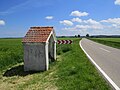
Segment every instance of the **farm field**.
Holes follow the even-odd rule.
[[[22,46],[21,39],[0,39],[0,90],[89,90],[111,90],[110,86],[105,81],[98,72],[88,59],[84,53],[81,49],[79,45],[80,38],[61,38],[64,39],[71,39],[73,40],[73,44],[59,45],[57,45],[57,59],[55,62],[51,62],[50,64],[50,68],[48,71],[42,72],[24,72],[23,67],[23,50]]]
[[[89,38],[89,39],[99,43],[103,44],[116,48],[120,49],[120,38]]]

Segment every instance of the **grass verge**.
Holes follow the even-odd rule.
[[[61,61],[59,62],[58,69],[56,74],[58,75],[57,84],[56,82],[57,88],[58,86],[60,90],[109,90],[110,88],[104,79],[100,76],[98,72],[88,59],[81,49],[79,45],[79,39],[75,39],[77,40],[74,40],[73,44],[71,45],[59,45],[58,48],[62,47],[61,48],[62,51],[66,46],[68,47],[66,48],[70,48],[69,51],[60,55],[61,57]]]

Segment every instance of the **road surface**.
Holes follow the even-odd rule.
[[[80,43],[80,45],[86,54],[89,54],[87,55],[91,57],[88,57],[93,60],[93,63],[94,61],[103,72],[104,73],[105,71],[105,74],[109,77],[107,78],[111,79],[110,81],[108,80],[110,83],[112,79],[113,83],[113,87],[114,87],[114,83],[116,84],[116,88],[119,89],[120,89],[119,86],[120,88],[120,49],[116,49],[111,47],[100,44],[87,39],[83,38]]]

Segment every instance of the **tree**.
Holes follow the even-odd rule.
[[[77,37],[77,35],[74,36]]]
[[[80,37],[79,33],[78,36],[79,37]]]
[[[89,34],[86,34],[86,37],[89,37]]]

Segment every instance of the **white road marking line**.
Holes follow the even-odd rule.
[[[84,52],[91,61],[96,67],[103,75],[108,81],[116,90],[120,90],[120,89],[113,81],[104,71],[100,68],[97,64],[90,56],[89,54],[88,56],[88,54],[84,49],[81,44],[82,39],[80,42],[80,46]]]
[[[110,51],[103,48],[99,48],[102,50],[107,51],[105,52],[110,52]]]

